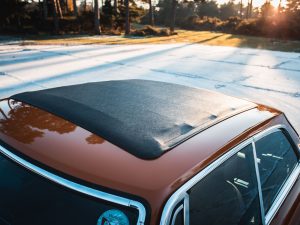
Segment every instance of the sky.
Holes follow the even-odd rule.
[[[253,0],[253,4],[255,8],[256,7],[263,5],[265,2],[265,0]],[[271,4],[276,7],[279,5],[280,0],[271,0]],[[227,2],[230,0],[216,0],[219,4],[224,4],[222,3]],[[283,6],[286,4],[286,0],[281,0],[282,7]],[[244,4],[247,4],[245,3],[249,0],[243,0]],[[235,0],[235,2],[240,2],[240,0]]]

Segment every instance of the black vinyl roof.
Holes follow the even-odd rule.
[[[175,84],[154,81],[140,80],[121,80],[119,81],[112,81],[89,83],[56,88],[32,92],[26,92],[12,96],[11,98],[37,107],[70,121],[98,135],[137,157],[144,159],[154,159],[161,156],[165,152],[184,141],[188,138],[227,118],[257,106],[254,103],[202,89],[198,89]]]

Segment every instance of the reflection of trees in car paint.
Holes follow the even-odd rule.
[[[76,125],[52,114],[41,110],[35,107],[12,100],[8,100],[2,103],[7,105],[10,110],[7,113],[0,108],[0,132],[13,137],[17,140],[23,143],[28,144],[32,143],[36,139],[34,138],[43,137],[44,133],[44,129],[52,132],[56,132],[62,134],[69,133],[75,131]],[[85,140],[88,144],[100,144],[104,143],[104,139],[94,134],[90,134]]]
[[[92,134],[85,139],[86,140],[88,144],[100,144],[104,143],[105,140],[102,138],[94,134]]]
[[[2,109],[0,115],[0,131],[8,135],[13,137],[17,140],[23,143],[29,144],[33,142],[35,138],[44,136],[43,130],[47,130],[61,134],[68,133],[74,131],[77,126],[63,119],[46,112],[34,107],[18,102],[11,100],[7,100],[6,102],[11,111],[6,114]]]

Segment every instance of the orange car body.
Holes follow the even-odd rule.
[[[244,141],[269,128],[280,124],[285,126],[294,143],[299,145],[299,139],[298,135],[289,123],[283,113],[272,108],[257,104],[255,108],[240,113],[212,126],[177,146],[160,157],[152,160],[147,160],[136,157],[97,135],[75,124],[36,107],[20,102],[9,99],[5,99],[0,102],[0,140],[6,146],[23,155],[33,163],[37,162],[46,168],[68,177],[76,179],[100,188],[104,187],[109,192],[113,190],[119,193],[140,198],[146,206],[146,224],[156,225],[161,223],[161,219],[165,205],[172,194],[193,177],[217,159]],[[300,225],[300,182],[298,178],[271,222],[272,225]]]

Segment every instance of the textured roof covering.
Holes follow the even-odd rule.
[[[140,158],[147,159],[153,159],[159,157],[166,151],[184,141],[188,138],[205,129],[227,118],[257,106],[253,103],[202,89],[197,89],[175,84],[154,81],[138,80],[124,80],[120,81],[113,81],[89,83],[18,94],[10,98],[27,103],[52,113],[72,122],[102,137],[132,154]]]

